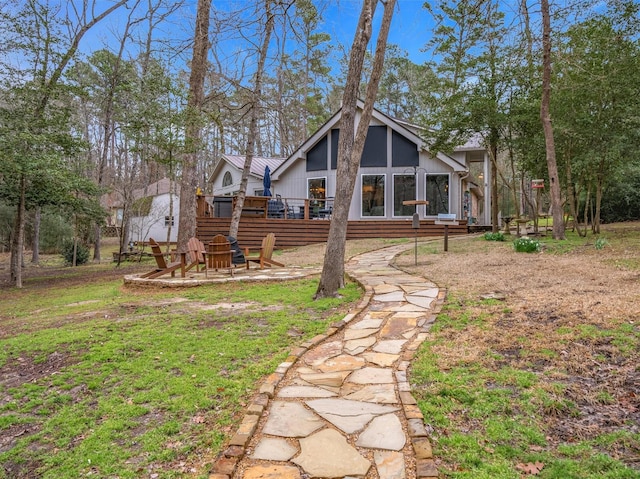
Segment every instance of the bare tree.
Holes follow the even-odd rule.
[[[545,140],[547,165],[550,184],[552,212],[553,218],[553,238],[557,240],[561,240],[565,239],[565,228],[563,216],[563,210],[557,164],[553,129],[550,112],[551,82],[551,33],[549,3],[548,0],[541,0],[541,8],[543,27],[543,63],[542,94],[540,114]]]
[[[207,55],[209,48],[209,37],[208,33],[210,21],[211,0],[198,0],[191,70],[189,81],[189,91],[187,103],[187,121],[185,133],[185,153],[183,157],[182,169],[177,248],[185,252],[188,240],[195,235],[196,227],[196,191],[198,179],[197,174],[197,157],[200,150],[202,133],[201,129],[200,114],[204,101],[204,84],[207,68]]]
[[[47,10],[36,2],[27,2],[25,10],[17,15],[26,15],[20,21],[32,21],[36,28],[31,31],[34,36],[25,42],[21,42],[21,46],[12,53],[19,58],[23,54],[31,59],[25,60],[32,63],[27,67],[36,72],[35,87],[37,91],[33,108],[29,113],[33,119],[33,129],[37,132],[38,126],[46,116],[46,112],[56,92],[63,74],[69,64],[75,56],[82,38],[98,23],[125,4],[127,0],[121,0],[94,17],[95,4],[86,0],[82,3],[70,5],[78,18],[74,21],[69,17],[65,19],[69,26],[69,37],[64,39],[57,38],[50,18],[47,18]],[[19,175],[17,182],[17,199],[16,214],[11,249],[10,272],[11,283],[18,288],[22,288],[22,271],[26,214],[26,194],[30,179],[24,170]],[[25,45],[29,45],[38,51],[24,51]],[[63,49],[54,51],[62,43]],[[21,32],[28,31],[20,29]]]
[[[106,95],[104,102],[103,143],[96,167],[96,182],[99,187],[103,187],[105,183],[105,170],[109,155],[109,148],[115,127],[114,120],[114,114],[116,90],[120,81],[120,70],[123,56],[131,27],[135,23],[132,19],[134,11],[140,0],[138,0],[133,7],[130,9],[121,39],[112,74],[108,80]],[[101,261],[101,224],[96,222],[94,225],[94,255],[93,260],[97,262]]]
[[[233,237],[237,237],[242,208],[244,203],[250,170],[255,152],[256,139],[258,134],[258,123],[260,112],[260,104],[262,100],[262,88],[265,65],[269,45],[274,25],[274,16],[271,6],[271,0],[265,0],[265,30],[262,44],[260,49],[257,68],[254,79],[254,86],[252,94],[249,128],[247,138],[246,155],[239,190],[236,197],[236,204],[233,212],[230,226],[229,235]]]
[[[384,13],[378,36],[372,71],[367,87],[363,110],[359,122],[357,132],[354,136],[359,85],[367,46],[371,35],[373,15],[377,0],[364,0],[351,53],[346,85],[344,90],[338,149],[337,180],[334,211],[332,217],[322,272],[315,298],[337,296],[339,288],[344,287],[344,261],[348,216],[361,156],[363,150],[383,67],[387,40],[396,0],[387,0],[384,4]]]

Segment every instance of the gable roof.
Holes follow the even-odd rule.
[[[272,171],[272,179],[277,180],[280,174],[287,170],[294,162],[306,158],[306,153],[332,129],[339,124],[342,113],[342,107],[313,134],[304,142],[276,169]],[[395,119],[374,108],[372,114],[372,118],[393,130],[417,145],[419,151],[427,151],[426,144],[417,132],[422,128],[408,122]],[[466,171],[466,166],[449,156],[439,152],[436,157],[448,165],[455,171]],[[361,100],[357,101],[357,110],[362,111],[365,103]]]
[[[173,182],[168,178],[164,178],[149,185],[145,188],[139,188],[132,191],[132,198],[135,200],[145,197],[152,197],[167,194],[171,191],[176,195],[179,196],[180,192],[180,184],[174,180]]]
[[[275,158],[254,156],[251,163],[250,174],[258,179],[262,180],[266,166],[268,166],[272,172],[284,162],[286,158]],[[220,161],[216,165],[210,177],[210,182],[218,175],[220,171],[225,165],[229,165],[237,170],[242,171],[244,168],[244,164],[246,156],[238,155],[229,155],[223,154]]]
[[[170,178],[164,178],[149,185],[145,188],[139,188],[132,190],[131,200],[135,201],[145,197],[152,197],[170,193],[170,187],[174,194],[179,197],[180,193],[180,184],[176,181],[171,182]],[[121,192],[117,191],[112,191],[101,196],[100,203],[103,207],[110,208],[121,208],[124,204],[124,198]]]

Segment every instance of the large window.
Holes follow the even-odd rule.
[[[413,205],[403,205],[404,201],[416,200],[416,177],[412,174],[397,174],[393,176],[394,202],[393,206],[394,210],[394,216],[412,216],[416,211],[416,207]]]
[[[449,175],[444,174],[440,175],[432,175],[434,174],[426,176],[426,198],[429,203],[426,207],[426,214],[429,216],[435,216],[442,213],[449,213]]]
[[[362,175],[362,182],[361,192],[362,202],[362,216],[375,216],[380,217],[385,216],[385,175]]]

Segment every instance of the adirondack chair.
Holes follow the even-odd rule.
[[[220,269],[228,269],[233,277],[235,266],[232,260],[233,253],[228,240],[225,236],[219,234],[213,237],[212,241],[209,243],[206,255],[207,255],[207,267],[204,274],[208,275],[208,270],[213,270],[217,271]]]
[[[202,265],[202,269],[206,269],[206,250],[204,244],[200,240],[193,236],[187,243],[187,249],[190,263],[186,266],[185,271],[187,271],[194,267],[195,267],[197,272],[199,272]]]
[[[269,233],[263,239],[261,248],[257,251],[257,255],[251,255],[251,248],[245,248],[245,259],[247,270],[251,261],[260,264],[260,269],[264,269],[265,266],[270,267],[273,265],[284,267],[285,265],[272,259],[272,256],[276,238],[274,233]]]
[[[141,278],[154,279],[166,274],[170,273],[172,277],[175,277],[176,270],[180,269],[182,278],[185,276],[185,263],[182,255],[180,261],[167,263],[165,258],[165,254],[163,253],[159,244],[151,238],[149,238],[149,244],[151,247],[153,255],[156,261],[157,267],[153,270],[142,275]]]

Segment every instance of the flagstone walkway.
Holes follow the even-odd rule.
[[[365,296],[356,309],[330,328],[326,334],[315,337],[295,350],[260,387],[260,393],[249,407],[242,423],[225,451],[217,458],[210,479],[297,479],[320,478],[413,479],[438,478],[422,414],[410,392],[407,373],[415,353],[426,337],[444,300],[444,292],[428,281],[399,271],[389,265],[393,257],[412,246],[404,244],[360,255],[347,262],[346,271],[364,286]]]

